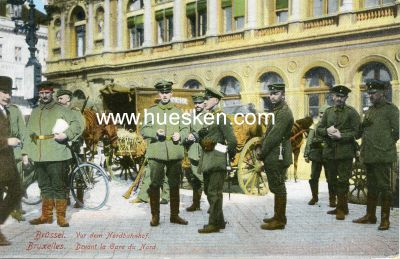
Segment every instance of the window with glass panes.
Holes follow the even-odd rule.
[[[240,83],[235,77],[231,76],[227,76],[227,77],[222,78],[219,82],[220,91],[225,94],[225,96],[223,100],[223,108],[224,112],[232,114],[241,104],[240,87]]]
[[[279,23],[287,22],[288,18],[288,0],[275,0],[275,20],[278,24]]]
[[[129,40],[130,40],[129,44],[130,48],[136,48],[142,46],[142,45],[144,41],[144,32],[143,19],[143,15],[139,15],[137,16],[129,17],[127,22],[128,24],[128,28],[130,37]]]
[[[312,0],[313,4],[312,9],[313,7],[313,11],[312,13],[314,17],[322,16],[327,15],[333,14],[338,12],[339,8],[339,0]]]
[[[144,8],[143,0],[130,0],[128,4],[128,11],[134,11],[139,10],[143,8]]]
[[[362,66],[359,71],[361,74],[361,83],[360,87],[361,91],[361,103],[362,107],[361,107],[363,110],[371,105],[369,97],[366,91],[366,86],[365,84],[366,80],[371,79],[375,79],[387,82],[389,86],[392,79],[392,76],[389,70],[384,64],[377,62],[371,62]],[[388,101],[392,101],[392,91],[391,86],[386,92],[386,98]]]
[[[205,0],[198,0],[198,1],[186,4],[187,27],[187,34],[188,38],[193,38],[203,36],[206,34],[207,26],[207,1]]]
[[[157,28],[157,43],[159,44],[171,41],[173,36],[173,9],[171,8],[167,8],[169,9],[165,9],[157,11],[156,12],[155,16]]]
[[[383,5],[390,4],[394,4],[395,2],[395,0],[360,0],[363,1],[363,7],[366,8],[377,7]]]
[[[189,80],[184,84],[183,88],[186,89],[199,89],[203,86],[201,84],[198,80],[192,79],[190,80]]]
[[[270,103],[268,99],[269,93],[269,91],[268,86],[275,83],[284,83],[283,79],[282,78],[278,73],[272,72],[267,72],[262,75],[259,79],[261,89],[260,89],[261,94],[260,94],[262,105],[263,110],[269,110],[272,108]]]
[[[239,30],[243,29],[245,24],[245,0],[221,0],[221,6],[223,14],[223,32],[227,33],[228,32]]]
[[[76,55],[77,57],[81,57],[85,55],[85,25],[80,25],[82,26],[77,26],[75,27],[76,33]]]
[[[327,69],[323,67],[315,67],[306,72],[304,77],[305,91],[307,102],[308,115],[314,118],[318,116],[318,111],[319,107],[325,104],[333,105],[332,97],[329,92],[331,88],[335,83],[335,80],[331,72]]]

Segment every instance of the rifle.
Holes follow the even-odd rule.
[[[146,167],[148,161],[147,158],[145,158],[136,177],[134,182],[130,185],[129,189],[123,194],[123,196],[125,199],[129,199],[134,189],[140,182],[140,180],[144,174],[145,169],[145,165]]]
[[[83,113],[87,105],[88,101],[90,97],[88,95],[87,98],[86,98],[81,110],[81,113]]]

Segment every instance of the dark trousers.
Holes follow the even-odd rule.
[[[391,188],[390,183],[390,179],[391,163],[366,163],[365,166],[366,166],[367,180],[368,193],[372,194],[376,198],[380,192],[382,199],[391,200],[392,196]]]
[[[325,169],[328,171],[329,178],[331,179],[332,186],[334,186],[335,192],[337,194],[345,194],[348,192],[349,188],[349,180],[351,176],[352,172],[352,169],[353,159],[341,159],[337,160],[327,160]]]
[[[186,177],[188,180],[194,191],[200,191],[200,193],[203,189],[203,182],[204,182],[202,173],[198,170],[199,161],[194,160],[190,160],[190,170],[187,171]]]
[[[4,192],[0,193],[4,196],[0,200],[0,225],[4,223],[10,214],[16,207],[20,203],[22,195],[21,186],[21,185],[18,175],[15,179],[8,181],[0,182],[0,189]]]
[[[287,168],[280,164],[281,163],[277,163],[275,164],[268,164],[265,168],[265,172],[267,176],[269,188],[270,189],[272,193],[280,195],[286,195],[287,193],[285,184]]]
[[[318,185],[320,176],[321,175],[322,167],[324,167],[325,177],[328,184],[328,188],[330,193],[332,193],[334,192],[334,188],[332,184],[332,180],[331,177],[328,172],[327,167],[325,162],[316,161],[312,161],[311,164],[311,176],[309,182],[312,185]]]
[[[41,193],[42,198],[51,199],[67,199],[69,190],[68,185],[68,165],[69,161],[68,160],[64,161],[39,162],[35,162],[35,168],[38,178],[38,182]]]
[[[168,180],[168,182],[170,189],[179,188],[180,178],[182,171],[182,165],[181,160],[161,161],[163,160],[148,159],[148,163],[150,170],[150,176],[151,180],[150,187],[151,189],[162,188],[165,175],[166,173]]]
[[[210,207],[209,212],[209,225],[220,226],[225,224],[223,212],[223,188],[226,172],[227,171],[211,171],[209,172],[204,172],[204,191],[207,197]]]

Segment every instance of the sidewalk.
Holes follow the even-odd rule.
[[[391,226],[389,231],[377,231],[378,224],[372,225],[358,225],[350,221],[365,214],[365,206],[349,204],[350,213],[344,221],[337,221],[334,216],[327,215],[326,211],[330,209],[327,205],[327,187],[325,182],[320,182],[320,203],[315,206],[307,206],[310,195],[308,181],[288,182],[287,227],[282,231],[264,231],[259,227],[264,217],[273,213],[273,195],[269,194],[263,197],[249,196],[233,193],[228,201],[228,193],[224,194],[224,215],[229,223],[225,229],[219,233],[204,235],[198,234],[197,230],[207,223],[207,202],[205,197],[202,198],[202,210],[194,213],[188,213],[183,209],[191,204],[191,190],[181,190],[181,216],[190,221],[188,226],[169,224],[169,205],[161,205],[161,225],[154,228],[149,226],[150,214],[149,204],[131,204],[121,196],[128,189],[128,183],[115,181],[111,185],[111,194],[107,206],[99,211],[77,210],[70,207],[68,211],[69,228],[60,228],[54,223],[50,225],[32,226],[25,222],[19,223],[9,218],[2,230],[12,243],[10,247],[0,247],[0,258],[178,258],[254,258],[284,256],[336,256],[343,257],[354,256],[366,258],[373,257],[385,257],[399,255],[399,209],[391,210]],[[40,206],[23,206],[28,212],[26,216],[29,221],[40,213]],[[380,208],[377,208],[378,219],[380,214]],[[41,235],[40,239],[34,240]]]

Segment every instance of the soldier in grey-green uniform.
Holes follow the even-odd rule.
[[[197,231],[200,233],[206,233],[219,232],[220,229],[224,229],[226,224],[223,213],[223,187],[225,178],[227,174],[227,163],[229,158],[234,158],[236,150],[237,141],[230,121],[218,106],[220,99],[224,97],[224,94],[217,90],[212,88],[206,87],[205,98],[206,99],[205,108],[208,112],[204,118],[204,125],[198,132],[202,149],[198,170],[203,175],[204,181],[204,190],[210,206],[209,211],[209,223]],[[212,124],[208,123],[211,119]]]
[[[144,175],[139,187],[140,191],[136,198],[132,201],[132,203],[136,203],[149,202],[148,188],[149,188],[151,181],[150,173],[150,169],[148,165],[146,165]],[[165,177],[163,182],[161,195],[161,199],[160,204],[168,204],[170,192],[169,191],[169,186],[167,177]]]
[[[79,121],[82,131],[82,133],[85,128],[85,120],[79,108],[71,106],[72,97],[73,93],[70,91],[65,89],[61,89],[56,92],[57,101],[59,104],[71,110],[71,111],[78,121]],[[80,153],[81,146],[83,145],[83,140],[81,137],[74,139],[71,145],[71,147],[72,151],[78,154]],[[83,188],[77,188],[77,198],[81,203],[85,202],[83,200],[84,192]],[[74,208],[81,208],[82,206],[78,203],[77,202],[74,204]],[[73,164],[72,159],[70,162]],[[67,184],[68,186],[69,182],[68,180]],[[69,202],[69,197],[68,200]]]
[[[188,127],[182,122],[182,111],[176,107],[171,103],[172,91],[172,87],[173,83],[168,81],[162,81],[155,84],[155,88],[159,91],[160,102],[146,111],[144,125],[141,130],[141,134],[147,142],[147,147],[146,156],[148,159],[150,170],[151,183],[148,191],[150,199],[150,203],[152,218],[150,224],[152,226],[159,226],[160,188],[162,185],[166,173],[170,189],[170,208],[171,212],[170,219],[171,223],[187,225],[187,221],[179,217],[179,185],[182,172],[182,160],[184,156],[184,149],[181,141],[186,138],[188,134]]]
[[[285,96],[285,84],[272,84],[268,86],[270,95],[269,98],[273,107],[273,112],[276,123],[267,125],[267,130],[263,137],[260,152],[257,157],[264,162],[264,169],[268,179],[268,184],[271,191],[274,195],[274,216],[263,220],[265,224],[260,225],[263,230],[269,230],[284,229],[287,221],[286,218],[286,213],[287,193],[285,184],[286,172],[287,168],[292,164],[292,150],[289,138],[290,138],[292,128],[294,123],[294,119],[291,111],[287,104],[284,100]]]
[[[396,143],[399,138],[399,109],[393,104],[387,101],[385,97],[385,92],[387,89],[387,83],[377,80],[370,80],[366,82],[368,92],[372,105],[366,113],[361,126],[362,135],[361,158],[366,167],[368,192],[367,197],[367,211],[366,215],[353,221],[354,223],[369,224],[375,224],[377,220],[376,215],[376,208],[379,193],[381,197],[381,222],[378,230],[388,230],[390,225],[389,218],[392,195],[390,183],[390,176],[391,166],[393,162],[397,161],[396,148]]]
[[[323,139],[317,134],[316,129],[318,128],[319,122],[312,128],[310,128],[304,152],[304,157],[306,162],[309,163],[311,160],[311,178],[309,181],[310,186],[312,195],[312,199],[308,203],[308,205],[315,205],[318,201],[318,192],[319,180],[321,172],[323,166],[325,169],[325,161],[322,156],[323,144],[324,146]],[[331,183],[330,178],[326,169],[325,171],[326,180],[328,184],[329,196],[329,207],[336,207],[336,196],[334,193],[334,189]],[[319,108],[319,120],[321,119],[326,110],[330,106],[324,105]]]
[[[317,134],[323,138],[325,143],[323,151],[323,158],[326,159],[326,166],[325,168],[328,172],[337,195],[337,204],[336,209],[327,212],[329,214],[336,215],[336,220],[344,220],[347,213],[348,215],[347,196],[349,188],[349,180],[351,176],[353,159],[356,153],[357,145],[356,141],[359,137],[360,117],[356,110],[352,107],[345,104],[348,94],[352,91],[344,85],[337,85],[332,88],[334,106],[326,110],[317,129]]]
[[[27,125],[27,132],[22,153],[28,154],[35,164],[35,169],[38,176],[38,183],[41,191],[42,203],[42,215],[38,218],[29,221],[33,225],[52,223],[53,219],[53,209],[55,206],[58,225],[62,227],[68,227],[69,223],[66,221],[67,197],[69,191],[66,179],[68,177],[66,168],[68,164],[68,160],[72,158],[71,153],[66,145],[66,141],[73,140],[79,136],[83,130],[80,123],[71,111],[57,103],[53,98],[54,87],[58,87],[58,84],[47,81],[39,84],[39,106],[33,109]],[[53,129],[57,121],[63,121],[68,124],[68,128],[62,126],[59,130]]]
[[[193,114],[189,130],[189,134],[184,144],[188,150],[188,157],[190,161],[190,168],[186,176],[193,190],[193,204],[185,210],[192,212],[200,209],[200,202],[203,190],[203,175],[198,170],[199,159],[200,159],[201,148],[199,144],[199,138],[198,131],[203,127],[202,122],[205,114],[204,112],[205,102],[203,94],[197,94],[192,96],[192,99],[195,106],[195,113]],[[199,119],[197,120],[193,119],[195,115]]]

